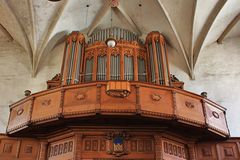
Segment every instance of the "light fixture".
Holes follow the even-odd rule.
[[[107,38],[105,42],[108,47],[113,48],[116,46],[117,42],[113,35],[112,28],[112,6],[111,9],[111,23],[110,34],[108,38]]]

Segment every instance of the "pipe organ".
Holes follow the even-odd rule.
[[[153,83],[160,85],[170,85],[169,71],[168,67],[166,46],[164,37],[158,32],[152,32],[148,34],[145,44],[139,38],[137,35],[127,30],[115,27],[110,29],[103,29],[95,32],[88,38],[88,42],[86,44],[84,35],[78,32],[72,32],[68,37],[66,43],[66,47],[64,55],[64,62],[62,68],[62,85],[76,84],[85,82],[98,81],[120,80],[131,81],[139,81]],[[110,31],[117,42],[116,47],[112,48],[107,47],[104,42],[109,37]]]
[[[90,37],[85,38],[83,34],[75,31],[68,35],[65,44],[61,73],[56,75],[53,79],[47,82],[49,89],[33,94],[27,94],[22,100],[10,105],[10,115],[6,135],[0,134],[0,159],[9,160],[69,160],[77,159],[116,160],[120,159],[133,160],[165,160],[240,159],[240,138],[234,138],[226,139],[230,137],[226,119],[226,109],[210,100],[205,95],[199,95],[183,90],[181,82],[172,74],[170,79],[165,38],[158,32],[149,32],[144,43],[137,35],[127,30],[119,28],[97,30]],[[117,42],[115,47],[108,47],[104,41],[109,37],[110,31]]]

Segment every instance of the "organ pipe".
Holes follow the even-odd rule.
[[[155,83],[161,85],[170,85],[169,69],[168,64],[165,38],[158,32],[152,32],[147,35],[144,47],[143,41],[134,33],[122,28],[115,27],[110,29],[109,28],[100,30],[93,33],[88,39],[88,44],[85,43],[85,39],[83,34],[78,32],[72,32],[68,37],[65,45],[63,61],[61,73],[62,73],[62,85],[76,84],[93,81],[117,80],[136,81]],[[104,41],[108,38],[111,31],[112,31],[114,37],[118,42],[115,48],[109,48],[105,45]]]
[[[170,85],[169,72],[169,70],[167,56],[165,44],[165,40],[164,38],[159,32],[153,31],[147,35],[146,42],[148,49],[147,51],[149,52],[148,54],[150,58],[149,63],[151,77],[151,81],[158,84],[163,85]]]
[[[68,36],[66,44],[66,49],[64,55],[64,59],[62,67],[62,83],[63,85],[76,84],[80,82],[81,80],[81,74],[83,66],[83,59],[85,43],[85,38],[83,34],[78,32],[73,32]]]

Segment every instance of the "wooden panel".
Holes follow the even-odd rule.
[[[184,121],[191,122],[194,124],[205,124],[205,120],[203,110],[202,104],[200,99],[194,98],[187,95],[182,94],[180,93],[176,93],[176,114],[178,118]]]
[[[198,144],[197,147],[197,156],[199,160],[217,160],[218,158],[217,159],[216,145],[214,144]]]
[[[206,117],[206,121],[209,126],[217,129],[222,131],[226,133],[228,133],[228,130],[225,117],[224,112],[218,108],[217,108],[209,103],[205,103]]]
[[[183,146],[185,145],[174,141],[173,141],[165,139],[162,140],[162,145],[163,159],[166,160],[186,160],[187,158],[186,154],[187,154],[186,148]]]
[[[36,160],[37,158],[38,153],[39,149],[39,142],[35,141],[28,140],[24,140],[21,142],[21,146],[19,154],[19,159],[24,160]]]
[[[39,151],[39,141],[35,139],[16,138],[8,137],[5,135],[0,135],[0,160],[37,160],[38,155]]]
[[[0,159],[8,160],[12,160],[16,158],[17,157],[19,144],[20,141],[8,139],[1,139],[0,148]]]
[[[61,94],[61,92],[59,91],[57,92],[51,93],[41,96],[35,98],[34,103],[33,111],[32,116],[32,120],[33,122],[38,121],[51,119],[57,117],[59,112],[60,112]]]
[[[106,86],[102,86],[101,89],[101,112],[105,113],[108,112],[135,112],[136,108],[135,106],[136,102],[136,90],[132,85],[131,88],[131,92],[128,96],[123,98],[119,97],[117,97],[109,95],[106,94]]]
[[[217,145],[219,157],[221,157],[221,159],[232,160],[238,160],[240,159],[239,152],[238,147],[237,149],[237,144],[233,142],[232,143],[230,142],[226,143],[222,143]]]
[[[139,90],[139,96],[141,108],[141,110],[146,111],[147,111],[148,115],[152,113],[153,115],[158,114],[165,116],[170,117],[173,115],[173,103],[172,92],[168,90],[153,89],[153,88],[140,87]]]
[[[152,138],[141,136],[142,137],[134,136],[130,139],[132,140],[124,140],[123,144],[124,148],[125,154],[121,154],[118,156],[113,153],[115,150],[113,146],[113,140],[107,138],[103,136],[85,136],[83,140],[82,147],[82,159],[109,159],[113,160],[118,159],[127,159],[132,160],[136,159],[140,160],[154,159],[154,142]]]
[[[101,104],[97,104],[97,87],[95,86],[92,86],[88,87],[74,89],[70,89],[66,90],[64,98],[64,102],[63,115],[71,115],[88,113],[90,110],[90,112],[95,111],[95,109]]]
[[[73,160],[74,158],[74,153],[75,143],[73,139],[74,138],[68,138],[66,139],[65,139],[58,141],[50,143],[48,149],[48,160],[61,160],[59,159],[64,160],[62,159],[67,160]]]
[[[9,122],[8,127],[8,131],[9,131],[15,128],[18,128],[27,124],[30,119],[30,112],[31,108],[32,100],[29,100],[12,108],[10,114]]]

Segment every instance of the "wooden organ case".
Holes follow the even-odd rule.
[[[47,82],[48,86],[47,90],[32,94],[10,106],[10,115],[7,130],[7,135],[1,134],[0,139],[0,159],[9,160],[17,159],[30,160],[120,160],[183,160],[187,159],[192,160],[197,159],[201,160],[224,159],[240,159],[240,140],[236,138],[229,138],[229,132],[226,121],[226,109],[203,96],[183,90],[183,84],[174,76],[170,74],[167,55],[166,42],[163,35],[156,31],[150,32],[144,42],[135,34],[127,30],[115,27],[110,29],[104,29],[94,32],[91,36],[86,38],[82,33],[75,31],[67,36],[61,72]],[[111,31],[118,44],[114,48],[108,47],[105,43]]]

